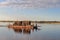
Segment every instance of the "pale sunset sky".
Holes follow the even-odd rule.
[[[0,20],[28,20],[41,21],[60,21],[60,0],[0,0]]]

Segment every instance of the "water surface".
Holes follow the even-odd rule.
[[[40,26],[39,29],[30,30],[29,32],[18,30],[20,31],[17,30],[12,29],[14,28],[8,28],[7,25],[4,25],[4,28],[1,24],[0,29],[0,40],[60,40],[60,24],[37,24]]]

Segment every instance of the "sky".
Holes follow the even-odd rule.
[[[60,21],[60,0],[0,0],[0,20],[27,20],[40,21]]]

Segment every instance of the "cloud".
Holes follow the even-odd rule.
[[[55,7],[60,7],[60,0],[6,0],[2,2],[0,2],[0,7],[11,7],[24,8],[55,8],[53,7],[57,8]]]

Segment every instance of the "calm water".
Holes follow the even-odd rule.
[[[4,25],[5,26],[0,25],[0,40],[60,40],[60,24],[37,24],[41,27],[37,28],[39,29],[31,30],[28,32],[23,31],[19,30],[20,31],[16,30],[12,29],[13,28],[8,28],[8,27]]]

